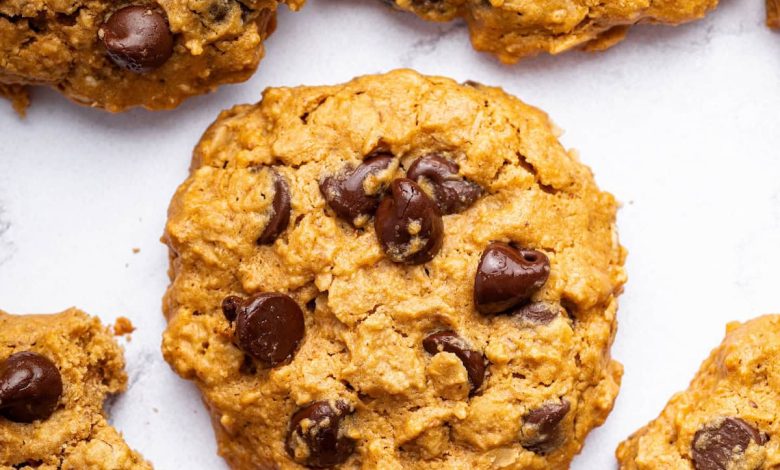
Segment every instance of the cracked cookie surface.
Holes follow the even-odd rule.
[[[148,470],[152,468],[138,453],[129,448],[119,432],[109,425],[103,407],[107,396],[123,392],[127,382],[122,351],[111,334],[97,319],[74,308],[55,315],[13,315],[0,311],[0,444],[0,469],[81,470]],[[23,391],[12,389],[27,370],[29,383]],[[30,415],[30,411],[48,403],[49,408]]]
[[[703,363],[687,390],[674,395],[657,418],[636,432],[619,446],[616,452],[622,470],[688,470],[750,470],[780,468],[780,451],[778,447],[780,403],[780,369],[777,364],[777,358],[780,353],[780,315],[765,315],[744,323],[734,322],[727,325],[725,338]]]
[[[659,23],[676,25],[701,18],[717,6],[717,0],[604,0],[597,2],[584,0],[385,0],[399,9],[412,12],[425,19],[435,21],[449,21],[462,17],[468,25],[473,47],[478,50],[493,53],[504,63],[513,63],[523,58],[541,53],[558,54],[574,48],[582,48],[592,51],[604,50],[623,40],[631,26],[638,23]]]
[[[245,81],[254,72],[264,52],[263,41],[274,29],[278,0],[140,0],[136,2],[116,2],[105,0],[6,0],[0,3],[0,94],[13,99],[15,107],[24,106],[24,85],[49,85],[78,103],[117,112],[137,105],[152,109],[168,109],[176,106],[187,97],[211,91],[221,84]],[[289,0],[288,6],[298,10],[303,0]]]
[[[164,239],[170,248],[171,282],[163,304],[168,323],[161,349],[176,373],[196,382],[211,413],[221,455],[236,469],[278,468],[423,469],[566,468],[590,430],[605,421],[618,390],[622,369],[608,353],[616,328],[617,297],[625,281],[624,252],[616,238],[614,197],[598,189],[588,168],[561,146],[548,116],[495,88],[459,83],[402,69],[331,87],[268,88],[259,104],[237,106],[221,114],[196,147],[189,177],[172,198]]]

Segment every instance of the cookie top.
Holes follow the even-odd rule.
[[[138,453],[129,448],[119,433],[107,423],[103,406],[107,396],[123,391],[127,385],[122,352],[110,333],[98,320],[76,309],[71,309],[55,315],[11,315],[0,311],[0,444],[0,469],[74,470],[79,469],[112,470],[147,470],[152,468]]]
[[[190,176],[178,189],[171,204],[164,239],[170,248],[172,281],[163,303],[168,322],[162,353],[178,374],[197,383],[212,414],[221,453],[235,469],[325,467],[379,469],[565,468],[590,429],[602,423],[612,406],[623,370],[608,354],[615,330],[616,297],[624,282],[624,252],[616,240],[614,197],[598,189],[588,168],[560,145],[548,116],[497,89],[401,70],[382,75],[362,77],[338,86],[267,89],[259,104],[238,106],[221,114],[196,147]]]
[[[4,0],[0,5],[0,84],[47,85],[54,87],[76,102],[113,111],[119,111],[135,106],[157,109],[173,108],[187,97],[213,90],[218,85],[246,80],[254,71],[263,53],[263,41],[274,29],[277,0],[159,0],[155,2],[144,0],[128,3],[105,0],[71,0],[56,2],[45,0]],[[303,0],[288,0],[293,10],[302,5]]]
[[[659,1],[637,0],[603,0],[598,2],[576,0],[385,0],[400,9],[413,12],[426,19],[436,21],[449,21],[458,17],[465,19],[469,28],[473,47],[478,50],[493,53],[503,62],[513,63],[523,58],[543,52],[554,54],[581,47],[593,51],[606,49],[620,42],[625,36],[630,26],[639,22],[677,24],[701,18],[717,6],[717,0],[673,0]]]
[[[780,315],[766,315],[742,324],[735,322],[728,325],[726,337],[704,362],[687,390],[672,397],[658,418],[636,432],[618,447],[616,454],[622,470],[648,469],[749,470],[776,468],[780,467],[780,455],[777,438],[780,434],[780,365],[777,360],[780,355]]]

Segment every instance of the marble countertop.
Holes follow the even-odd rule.
[[[111,404],[112,422],[123,431],[128,441],[161,469],[223,469],[206,414],[193,387],[173,374],[158,353],[164,323],[159,307],[167,281],[167,253],[160,241],[169,199],[186,174],[191,148],[219,110],[237,103],[257,101],[265,86],[338,83],[359,75],[402,67],[500,86],[548,112],[565,133],[564,144],[579,149],[583,161],[591,166],[601,187],[614,193],[623,204],[619,217],[621,241],[630,250],[627,266],[630,280],[621,299],[620,326],[612,353],[626,366],[622,390],[607,424],[592,433],[573,469],[613,469],[616,443],[657,415],[671,394],[686,387],[703,358],[721,340],[726,322],[780,310],[780,38],[763,26],[763,2],[724,0],[720,8],[703,21],[676,28],[646,25],[635,28],[623,44],[599,55],[576,52],[555,58],[541,57],[510,67],[470,49],[464,24],[430,24],[404,14],[390,12],[379,2],[352,0],[312,0],[300,13],[281,12],[278,30],[268,41],[267,55],[254,79],[187,102],[176,111],[155,113],[138,110],[116,116],[72,105],[52,90],[36,89],[27,119],[21,120],[2,102],[0,110],[0,308],[13,312],[53,312],[75,305],[110,322],[119,315],[130,317],[138,329],[126,346],[130,389]]]

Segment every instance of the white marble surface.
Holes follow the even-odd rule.
[[[313,0],[301,13],[283,12],[259,72],[248,82],[188,101],[175,112],[151,113],[139,110],[116,116],[72,105],[51,90],[36,90],[28,118],[20,121],[3,102],[0,110],[0,308],[14,312],[54,312],[74,304],[109,321],[120,315],[129,316],[138,328],[127,348],[130,390],[112,405],[113,420],[129,441],[161,469],[226,469],[216,454],[209,422],[193,387],[175,377],[158,352],[163,322],[159,303],[166,284],[166,252],[160,242],[168,199],[186,174],[191,148],[219,110],[236,103],[256,101],[265,86],[336,83],[357,75],[404,67],[502,86],[528,102],[545,109],[566,132],[564,144],[578,148],[602,187],[614,193],[624,204],[619,216],[622,242],[629,248],[629,283],[621,301],[620,326],[613,353],[626,367],[621,394],[606,425],[592,433],[573,469],[614,469],[613,451],[618,442],[658,413],[672,393],[685,387],[707,352],[720,341],[726,322],[780,309],[780,36],[764,28],[761,0],[728,0],[704,21],[682,27],[641,26],[632,31],[627,41],[608,52],[595,55],[576,52],[555,58],[541,57],[510,68],[470,49],[463,24],[435,25],[386,10],[380,2],[352,0]]]

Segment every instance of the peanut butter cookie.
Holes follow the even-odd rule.
[[[24,85],[49,85],[78,103],[117,112],[136,105],[152,109],[168,109],[176,106],[187,97],[211,91],[221,84],[244,81],[251,76],[263,55],[263,41],[273,31],[278,0],[170,0],[123,2],[104,0],[5,0],[0,3],[0,94],[10,98],[17,108],[23,107],[27,100]],[[288,0],[288,6],[298,9],[304,0]]]
[[[267,89],[260,104],[238,106],[221,114],[196,147],[190,175],[172,198],[164,240],[170,247],[171,279],[163,306],[169,323],[163,342],[163,355],[178,374],[196,382],[212,416],[220,451],[233,468],[456,469],[564,469],[580,449],[587,433],[606,419],[617,393],[623,369],[608,354],[615,331],[616,298],[625,280],[623,251],[615,233],[615,198],[598,189],[588,168],[561,146],[547,115],[494,88],[400,70],[335,86]]]
[[[119,393],[126,387],[123,353],[109,332],[99,321],[74,308],[56,315],[11,315],[0,311],[0,469],[47,470],[148,470],[152,468],[139,454],[128,447],[119,432],[108,424],[103,405],[108,395]]]
[[[659,417],[635,433],[616,450],[621,470],[751,470],[780,468],[780,455],[777,438],[780,427],[777,417],[780,412],[780,372],[776,360],[780,352],[780,315],[766,315],[742,324],[735,322],[728,325],[726,337],[703,364],[687,390],[672,397]]]
[[[543,52],[558,54],[574,48],[584,48],[591,51],[604,50],[622,41],[631,26],[640,22],[670,24],[675,25],[702,18],[709,11],[717,7],[717,0],[604,0],[597,2],[581,0],[385,0],[397,8],[412,12],[427,20],[438,21],[450,21],[456,18],[463,18],[469,26],[472,44],[475,49],[492,53],[505,63],[514,63],[523,58]]]

